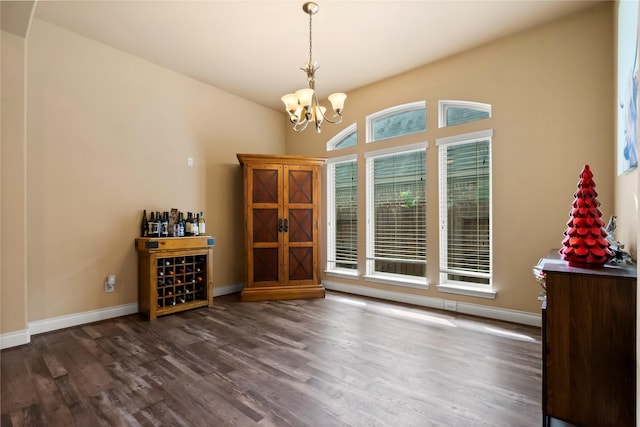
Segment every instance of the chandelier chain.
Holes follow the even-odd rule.
[[[312,57],[312,15],[310,12],[309,17],[309,65],[312,66],[313,66]]]

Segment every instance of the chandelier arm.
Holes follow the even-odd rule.
[[[343,118],[342,117],[341,115],[334,114],[333,118],[334,117],[338,116],[338,119],[336,120],[332,120],[328,118],[325,114],[322,114],[323,117],[326,122],[333,124],[337,124],[341,123]]]
[[[305,130],[309,123],[309,120],[305,119],[303,120],[305,121],[299,121],[295,123],[293,129],[297,132],[301,132]],[[302,126],[301,128],[299,127]]]
[[[330,119],[329,119],[327,115],[323,113],[321,109],[315,109],[316,106],[321,106],[321,105],[317,97],[317,93],[315,91],[313,97],[314,100],[313,111],[318,111],[324,120],[331,124],[338,124],[342,122],[342,116],[338,115],[339,117],[340,118],[334,121]],[[334,117],[338,114],[335,114],[335,112],[333,117]]]

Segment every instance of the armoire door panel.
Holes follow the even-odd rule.
[[[279,267],[279,248],[253,248],[253,281],[257,283],[260,282],[280,282]]]
[[[252,213],[253,242],[279,242],[278,215],[278,208],[273,209],[254,209]]]
[[[313,242],[313,209],[289,209],[288,213],[289,220],[288,218],[289,232],[288,236],[290,242]]]
[[[288,174],[288,203],[306,203],[313,204],[313,170],[300,170],[289,167]]]
[[[289,271],[289,281],[312,280],[314,279],[314,251],[313,247],[291,247],[289,250],[289,257],[288,261]]]
[[[279,189],[280,185],[279,176],[280,170],[276,168],[277,169],[253,169],[252,174],[253,187],[252,190],[252,203],[272,203],[279,204]]]

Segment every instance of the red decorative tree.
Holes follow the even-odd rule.
[[[564,233],[565,237],[562,243],[563,247],[559,251],[563,260],[568,261],[569,265],[583,267],[593,267],[602,266],[613,254],[609,248],[609,243],[606,239],[607,233],[601,218],[602,214],[598,207],[600,206],[595,189],[596,184],[593,180],[593,174],[590,169],[589,165],[585,165],[579,176],[578,187],[570,214],[571,219],[567,223],[568,227]]]

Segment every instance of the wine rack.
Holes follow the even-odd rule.
[[[212,306],[213,298],[212,264],[213,248],[216,240],[208,235],[197,237],[163,238],[136,238],[136,249],[138,253],[139,285],[139,311],[151,320],[159,316],[199,307]]]

